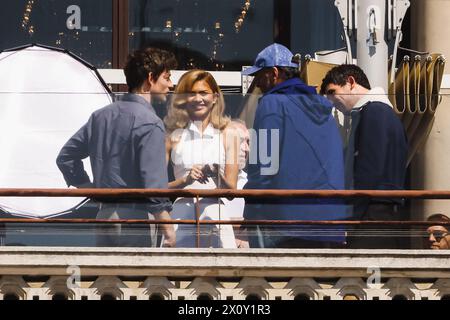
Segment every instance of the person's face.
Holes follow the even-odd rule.
[[[239,168],[241,169],[245,168],[247,160],[249,156],[250,148],[250,135],[248,129],[241,124],[239,124],[236,129],[239,136],[240,142],[239,163]]]
[[[208,118],[214,106],[217,101],[217,94],[215,94],[206,81],[202,80],[195,82],[191,90],[187,95],[186,111],[187,111],[191,120],[196,121],[202,121],[207,118]]]
[[[255,85],[263,92],[261,93],[265,93],[269,91],[275,86],[277,78],[276,72],[276,68],[263,68],[255,74]]]
[[[429,235],[428,242],[429,240],[430,249],[435,249],[439,250],[446,249],[450,249],[450,236],[447,229],[443,226],[432,226],[427,229],[427,231]]]
[[[166,101],[167,97],[167,94],[173,86],[173,84],[171,80],[171,75],[170,71],[167,71],[167,70],[162,73],[161,74],[155,82],[152,78],[150,81],[151,82],[150,93],[152,97],[152,98],[156,98],[158,100],[162,101]]]
[[[343,113],[348,115],[351,111],[354,105],[355,105],[354,101],[354,97],[352,94],[352,86],[350,82],[348,82],[343,86],[341,86],[333,83],[329,84],[326,88],[326,95],[327,99],[331,101],[336,108]]]

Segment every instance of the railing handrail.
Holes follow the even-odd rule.
[[[127,198],[131,199],[153,197],[183,197],[194,198],[198,197],[207,198],[217,198],[221,197],[240,198],[340,198],[346,199],[359,198],[399,198],[422,199],[450,199],[450,190],[268,190],[270,189],[258,190],[254,189],[250,190],[210,189],[114,189],[91,188],[83,189],[28,188],[0,188],[0,197],[76,197],[99,198]]]
[[[195,225],[197,229],[196,246],[200,248],[200,225],[220,225],[226,224],[231,225],[281,225],[289,226],[312,225],[334,226],[357,225],[397,226],[398,227],[413,226],[450,225],[450,222],[424,221],[365,221],[307,220],[200,220],[199,197],[212,198],[254,198],[258,199],[271,198],[342,198],[346,199],[361,198],[401,198],[424,199],[450,199],[450,190],[444,190],[321,190],[240,190],[218,189],[209,190],[199,189],[102,189],[98,188],[80,189],[53,189],[45,188],[41,189],[33,188],[0,188],[0,197],[76,197],[121,199],[139,199],[151,197],[187,197],[196,199],[195,212],[195,220],[156,220],[144,219],[140,220],[126,219],[115,220],[81,219],[27,218],[20,219],[14,218],[0,219],[0,226],[16,223],[37,224],[47,223],[54,224],[147,224],[188,224]]]
[[[299,225],[324,225],[328,226],[333,225],[368,225],[405,226],[426,226],[439,225],[450,226],[450,222],[446,221],[382,221],[338,220],[198,220],[160,220],[138,219],[117,219],[113,220],[97,219],[76,219],[34,218],[0,218],[0,224],[5,223],[12,224],[16,223],[37,224],[108,224],[153,224],[157,225],[166,224],[184,224],[225,225]]]

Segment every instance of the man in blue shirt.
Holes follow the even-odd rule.
[[[149,48],[131,53],[124,69],[129,92],[119,100],[93,113],[86,124],[64,145],[57,158],[56,162],[68,185],[80,188],[92,186],[98,188],[135,188],[168,189],[167,167],[165,157],[165,130],[162,120],[158,118],[150,102],[152,92],[167,93],[172,85],[170,78],[170,70],[176,68],[177,63],[172,53],[159,49]],[[170,219],[169,213],[172,209],[171,201],[165,198],[150,198],[139,201],[127,199],[101,199],[102,203],[96,219],[148,219],[152,215],[157,219]],[[100,228],[97,237],[97,246],[151,246],[148,227],[145,231],[117,224]],[[175,246],[175,233],[172,225],[163,225],[164,246]],[[82,159],[89,157],[93,174],[93,184],[84,169]]]
[[[301,190],[344,189],[344,175],[342,145],[336,123],[331,113],[332,105],[323,97],[318,95],[315,88],[306,85],[299,79],[298,64],[292,61],[293,55],[286,47],[275,43],[266,48],[258,54],[254,66],[244,71],[243,75],[254,75],[256,85],[263,93],[256,111],[253,130],[256,134],[251,144],[251,152],[248,170],[248,182],[244,189],[294,189]],[[248,220],[342,220],[348,218],[344,207],[340,201],[332,199],[282,199],[254,200],[248,199],[243,217]],[[278,226],[266,227],[258,226],[255,231],[257,236],[250,237],[250,247],[333,247],[340,246],[346,241],[343,228],[315,228],[302,226],[284,227]]]

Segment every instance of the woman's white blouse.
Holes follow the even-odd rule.
[[[173,166],[175,178],[178,179],[187,175],[194,165],[207,165],[219,164],[220,171],[222,175],[224,174],[225,162],[225,151],[222,134],[219,129],[215,129],[210,123],[202,133],[199,129],[201,122],[196,123],[190,122],[186,129],[178,129],[171,134],[172,141],[176,143],[171,152],[171,161]],[[217,188],[217,177],[211,179],[211,177],[205,185],[197,181],[184,188],[203,189],[212,189]]]

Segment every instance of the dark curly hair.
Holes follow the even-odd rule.
[[[129,92],[134,92],[141,87],[148,77],[149,73],[151,73],[152,80],[156,81],[163,72],[177,68],[177,62],[174,54],[165,50],[157,48],[146,48],[144,49],[136,50],[128,56],[124,71]]]
[[[348,78],[351,76],[355,79],[356,83],[369,90],[371,89],[369,81],[367,77],[361,68],[355,65],[349,64],[345,64],[334,67],[330,70],[326,75],[322,82],[320,92],[322,95],[326,94],[326,89],[329,84],[334,84],[340,86],[344,86],[347,82]]]

